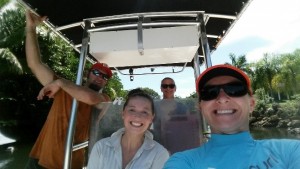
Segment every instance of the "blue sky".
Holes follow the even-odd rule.
[[[212,61],[213,65],[228,62],[230,63],[229,54],[233,53],[238,56],[245,54],[248,62],[254,62],[261,59],[264,53],[276,54],[293,52],[295,49],[300,48],[300,0],[252,0],[252,2],[230,31],[217,49],[212,54]],[[130,81],[128,76],[120,75],[119,76],[126,90],[132,89],[138,87],[148,87],[161,94],[160,89],[160,80],[167,76],[174,78],[177,86],[177,90],[175,94],[182,97],[188,96],[195,91],[195,80],[193,70],[189,68],[180,73],[172,74],[157,75],[135,76],[134,81]]]

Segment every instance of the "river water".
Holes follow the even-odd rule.
[[[1,137],[0,139],[0,169],[23,169],[28,159],[28,155],[32,146],[33,146],[33,142],[21,142],[17,141],[13,143],[2,145],[1,146],[1,141],[5,140]],[[286,129],[252,129],[251,132],[254,138],[258,139],[271,138],[286,138],[299,139],[300,141],[300,135],[294,135],[287,132]],[[11,151],[13,147],[14,151]],[[15,138],[10,138],[13,139]]]

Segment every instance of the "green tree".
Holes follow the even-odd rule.
[[[125,98],[127,93],[124,89],[123,91],[123,83],[122,85],[121,81],[116,72],[114,72],[112,77],[108,82],[108,83],[104,89],[104,92],[108,94],[113,101],[116,97],[121,97]]]
[[[4,8],[8,3],[9,5],[10,0],[0,0],[0,12],[2,8]]]
[[[0,79],[2,76],[9,75],[18,75],[23,73],[23,68],[17,57],[12,53],[11,53],[9,49],[5,48],[6,49],[0,49]]]
[[[275,59],[274,55],[265,54],[263,58],[256,63],[255,63],[253,76],[252,78],[254,89],[263,88],[268,92],[270,96],[274,97],[273,95],[272,80],[274,76],[275,76],[279,69],[276,58]]]
[[[195,92],[191,93],[188,97],[185,98],[198,98],[198,94]]]
[[[25,64],[25,59],[21,57],[20,57],[22,53],[24,57],[24,30],[25,24],[24,20],[25,20],[24,10],[17,8],[13,10],[7,10],[2,13],[1,12],[0,21],[0,48],[8,48],[13,54],[19,58],[21,64]]]
[[[297,79],[297,74],[299,77],[300,70],[299,66],[300,62],[300,50],[297,51],[297,50],[292,53],[285,54],[281,55],[280,60],[280,62],[279,60],[281,66],[280,73],[284,78],[285,90],[287,92],[291,92],[289,93],[294,94],[298,91],[299,87],[299,84],[296,82],[300,82]]]
[[[229,56],[231,60],[231,65],[232,65],[242,70],[248,74],[248,75],[252,75],[252,69],[251,71],[249,63],[247,63],[246,55],[241,55],[237,57],[235,54],[231,53]]]
[[[160,95],[155,91],[154,90],[147,87],[143,88],[140,88],[143,90],[148,94],[155,100],[159,100],[160,99]]]
[[[284,84],[285,78],[281,75],[283,74],[277,74],[273,77],[272,82],[272,87],[276,92],[277,90],[278,96],[278,100],[281,100],[281,96],[280,93],[283,92],[286,85],[285,82]]]

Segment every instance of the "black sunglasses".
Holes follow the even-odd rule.
[[[169,88],[173,89],[175,86],[175,84],[161,84],[161,87],[165,89],[169,87]]]
[[[100,77],[100,75],[102,79],[107,80],[109,79],[107,74],[105,74],[96,69],[93,69],[92,72],[94,75]]]
[[[200,101],[202,100],[207,101],[212,100],[217,98],[219,94],[221,89],[223,89],[226,94],[231,97],[240,97],[245,95],[250,92],[248,90],[248,89],[246,85],[240,82],[231,82],[233,83],[229,83],[221,85],[208,85],[204,87],[203,88],[200,92],[199,102]]]

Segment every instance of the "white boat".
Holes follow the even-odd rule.
[[[7,137],[0,132],[0,146],[3,145],[13,143],[17,141],[14,139],[10,139],[12,138]]]
[[[70,1],[66,0],[42,0],[18,0],[21,4],[42,16],[44,15],[48,16],[49,20],[45,22],[50,29],[70,44],[80,55],[80,62],[78,68],[76,84],[81,84],[84,64],[86,60],[93,62],[99,61],[108,64],[112,70],[118,71],[121,75],[128,76],[132,79],[137,75],[173,73],[179,73],[187,67],[193,67],[195,79],[200,73],[200,66],[204,65],[208,67],[212,66],[211,59],[211,54],[219,45],[252,1],[251,0],[147,0],[130,1],[124,0],[108,0],[110,1],[89,0],[85,1],[77,0]],[[70,123],[68,134],[64,169],[70,168],[71,152],[87,146],[92,147],[92,143],[83,143],[79,145],[73,145],[72,141],[76,112],[73,108]],[[197,133],[207,133],[208,127],[204,120],[200,120],[196,128],[201,130]],[[170,67],[170,71],[156,72],[150,70],[154,67]],[[138,74],[136,70],[142,68],[149,68],[149,72]],[[199,139],[199,144],[205,141],[205,137],[200,134]],[[171,70],[174,66],[183,68],[178,71]],[[89,140],[95,141],[95,137],[91,135]],[[97,136],[98,131],[90,131],[93,133]],[[198,121],[202,117],[195,117]],[[91,127],[92,130],[98,130],[94,127]],[[94,121],[93,125],[99,124]],[[177,126],[173,122],[171,125]],[[76,100],[72,105],[76,104]]]

